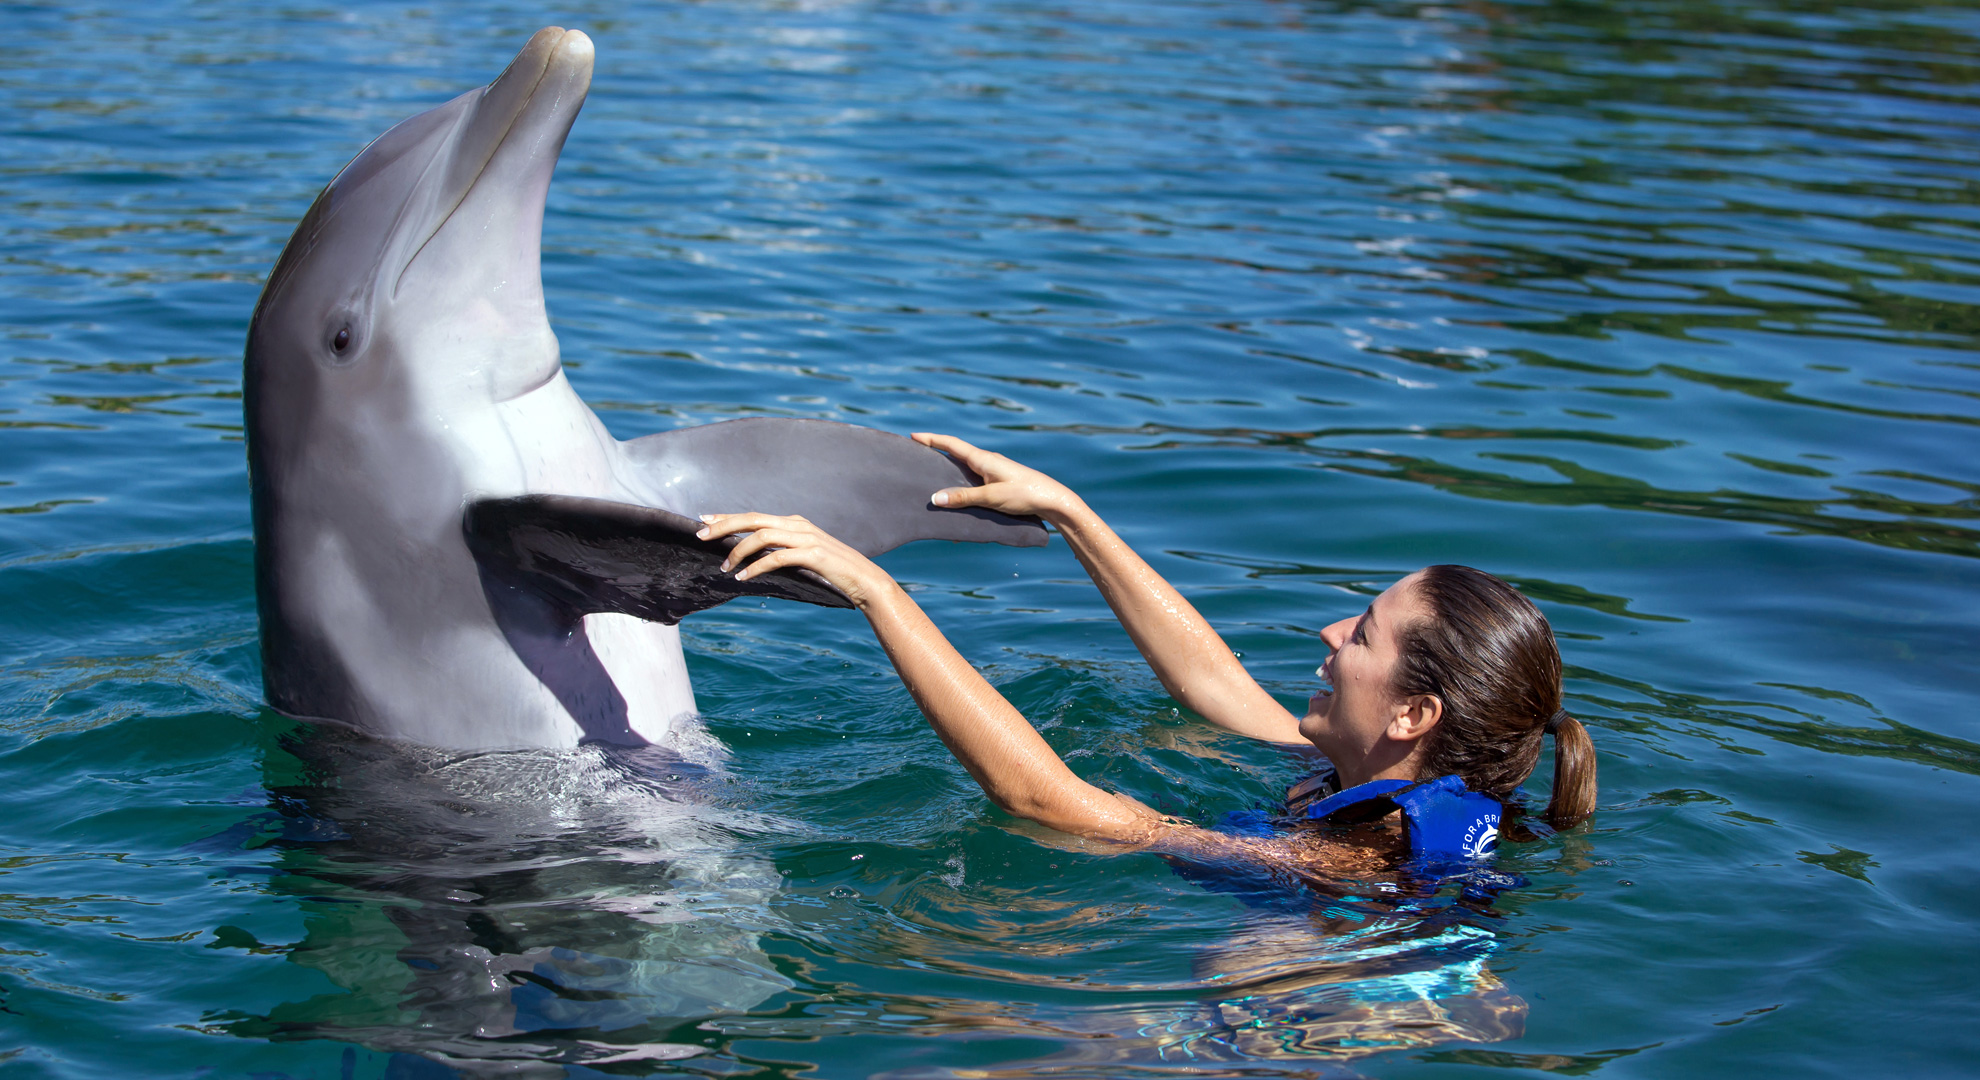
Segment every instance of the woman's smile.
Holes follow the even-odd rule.
[[[1338,689],[1332,665],[1339,654],[1339,646],[1330,646],[1330,655],[1314,671],[1321,681],[1321,685],[1309,696],[1307,715],[1320,715],[1325,713],[1330,707]]]

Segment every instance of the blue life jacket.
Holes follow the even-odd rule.
[[[1460,777],[1449,775],[1426,781],[1393,779],[1377,780],[1355,786],[1313,803],[1305,812],[1306,817],[1344,824],[1372,821],[1399,808],[1404,814],[1405,832],[1414,857],[1434,862],[1469,862],[1481,859],[1495,849],[1504,806],[1495,798],[1469,791]]]
[[[1331,770],[1295,786],[1289,794],[1288,816],[1346,825],[1374,821],[1400,808],[1411,850],[1410,868],[1425,878],[1399,881],[1374,896],[1344,899],[1376,901],[1389,912],[1428,911],[1436,893],[1446,884],[1458,884],[1463,899],[1489,905],[1503,891],[1524,887],[1527,879],[1490,868],[1485,859],[1495,848],[1505,807],[1497,799],[1469,791],[1455,774],[1427,781],[1378,780],[1302,805],[1302,801],[1338,781]],[[1179,860],[1171,860],[1177,872],[1214,890],[1242,894],[1248,906],[1277,908],[1296,901],[1296,894],[1288,893],[1282,880],[1269,873],[1245,875],[1228,866],[1191,867]],[[1236,835],[1263,837],[1275,835],[1288,817],[1257,809],[1226,813],[1218,829]]]

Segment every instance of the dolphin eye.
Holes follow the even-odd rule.
[[[340,353],[347,349],[351,340],[350,330],[347,326],[340,329],[333,338],[333,349]]]

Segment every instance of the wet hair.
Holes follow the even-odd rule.
[[[1578,823],[1594,812],[1597,789],[1593,740],[1580,722],[1562,712],[1562,663],[1552,629],[1533,603],[1501,579],[1469,567],[1445,564],[1427,567],[1416,579],[1415,597],[1425,615],[1404,626],[1398,634],[1400,651],[1392,676],[1393,689],[1399,696],[1436,695],[1444,705],[1441,720],[1425,737],[1422,776],[1459,775],[1470,789],[1505,800],[1532,773],[1547,733],[1555,737],[1554,782],[1545,818],[1557,830]]]

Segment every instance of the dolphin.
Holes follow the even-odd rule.
[[[696,707],[678,636],[679,618],[739,595],[768,595],[843,607],[848,602],[820,579],[783,571],[739,584],[718,569],[728,545],[697,541],[698,513],[750,510],[806,515],[869,555],[924,537],[1041,546],[1043,524],[986,512],[933,508],[929,493],[976,479],[947,457],[896,435],[827,421],[748,418],[617,441],[569,386],[546,314],[540,274],[541,228],[548,186],[562,146],[589,89],[595,50],[585,33],[553,27],[537,32],[493,83],[395,125],[360,152],[314,200],[271,272],[250,324],[244,359],[244,397],[265,692],[271,707],[299,718],[344,724],[369,734],[451,749],[569,748],[583,742],[663,746],[692,737]]]

